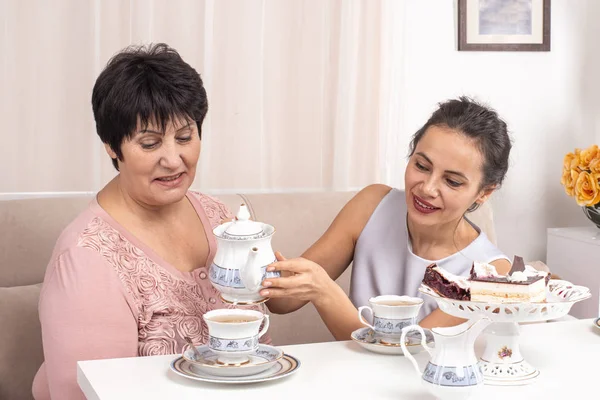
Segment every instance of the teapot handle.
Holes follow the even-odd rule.
[[[423,329],[418,325],[411,325],[403,328],[400,341],[401,346],[404,356],[410,360],[415,368],[417,374],[421,374],[418,364],[414,357],[411,355],[406,346],[406,338],[407,334],[411,331],[416,330],[421,334],[421,344],[425,350],[429,353],[430,357],[434,356],[431,348],[426,344],[426,336]]]
[[[262,283],[262,272],[261,268],[256,267],[255,264],[258,253],[258,247],[254,247],[249,250],[248,257],[246,263],[241,266],[240,271],[240,276],[242,283],[247,290],[253,291],[257,291],[260,287]]]

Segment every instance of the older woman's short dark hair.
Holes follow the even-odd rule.
[[[123,140],[133,137],[139,119],[143,129],[150,123],[158,125],[164,131],[168,123],[180,119],[190,119],[196,122],[201,137],[201,125],[206,115],[208,108],[207,96],[200,76],[197,71],[184,61],[176,50],[163,43],[144,46],[129,46],[111,58],[97,79],[92,92],[92,104],[97,132],[103,143],[108,144],[117,155],[119,160],[123,160],[121,145]],[[113,159],[113,164],[118,171],[117,159]]]

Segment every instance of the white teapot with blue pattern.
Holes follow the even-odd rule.
[[[267,300],[259,294],[264,279],[279,276],[280,272],[266,272],[267,266],[276,260],[271,244],[271,239],[275,231],[274,226],[251,220],[251,216],[247,206],[242,203],[234,220],[220,225],[213,230],[217,243],[217,251],[209,271],[210,280],[213,285],[220,293],[224,301],[236,304],[256,304]]]
[[[431,328],[435,341],[435,349],[429,348],[426,343],[426,339],[423,329],[418,325],[414,325],[403,328],[400,342],[403,353],[413,364],[418,374],[422,376],[422,384],[439,400],[462,400],[470,398],[476,390],[483,385],[483,375],[478,364],[474,349],[475,340],[479,335],[491,322],[490,318],[485,317],[480,319],[470,320],[458,326],[442,328]],[[430,355],[430,360],[422,373],[415,359],[409,352],[406,346],[406,337],[409,332],[414,330],[420,331],[422,337],[421,344]]]

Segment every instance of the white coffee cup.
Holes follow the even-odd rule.
[[[210,311],[202,316],[208,327],[209,333],[209,339],[208,346],[210,350],[219,355],[217,362],[224,364],[243,364],[249,361],[248,356],[258,349],[259,339],[267,332],[269,325],[269,316],[261,312],[252,310],[230,309],[219,309]],[[260,327],[264,320],[264,325],[261,330]]]
[[[404,327],[416,324],[416,318],[424,302],[423,299],[416,297],[392,295],[384,295],[380,296],[369,298],[369,306],[361,306],[358,310],[358,316],[360,321],[365,325],[371,328],[380,338],[380,342],[396,344],[399,343],[401,334]],[[365,321],[362,315],[362,311],[366,309],[370,311],[373,317],[373,323],[372,325]]]

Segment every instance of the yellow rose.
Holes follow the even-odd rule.
[[[579,149],[575,149],[575,153],[570,153],[566,154],[564,158],[563,167],[565,170],[574,169],[578,167],[579,166],[580,158],[580,151]]]
[[[564,187],[566,193],[570,196],[575,196],[575,184],[579,175],[579,171],[576,169],[563,169],[563,175],[561,179],[561,183]]]
[[[576,148],[574,153],[569,153],[565,155],[563,163],[563,172],[561,180],[561,183],[564,187],[566,193],[570,196],[574,196],[575,183],[577,180],[580,171],[579,167],[580,155],[580,150]]]
[[[597,145],[593,145],[586,149],[581,151],[579,155],[580,163],[579,167],[583,170],[588,170],[591,162],[600,156],[599,149]]]
[[[575,195],[577,204],[581,206],[592,206],[600,202],[600,186],[598,180],[600,175],[596,174],[591,174],[585,171],[579,173],[579,174],[575,183]]]
[[[589,167],[590,172],[596,174],[600,174],[600,157],[597,157],[590,162]]]

